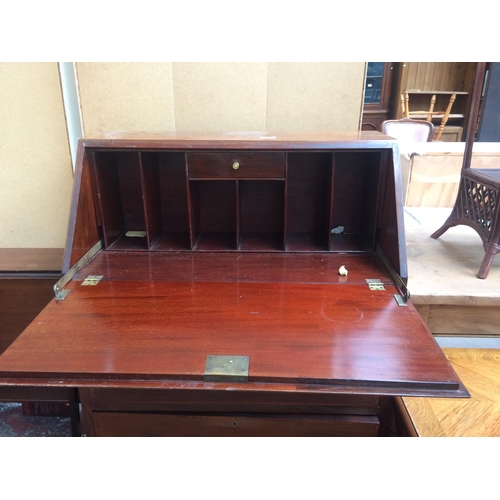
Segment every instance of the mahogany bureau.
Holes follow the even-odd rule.
[[[53,299],[0,358],[0,385],[75,388],[82,405],[82,427],[87,436],[270,436],[375,436],[387,433],[389,399],[393,396],[468,397],[468,393],[409,300],[398,144],[377,132],[284,134],[234,133],[214,135],[113,133],[80,141],[63,271]]]

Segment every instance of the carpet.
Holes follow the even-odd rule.
[[[69,418],[60,417],[30,416],[23,415],[22,406],[20,403],[0,403],[0,437],[71,437],[71,423]]]

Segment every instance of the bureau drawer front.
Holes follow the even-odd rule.
[[[376,415],[380,406],[380,396],[372,395],[332,394],[292,392],[271,392],[267,393],[247,391],[177,389],[173,390],[157,389],[121,389],[94,388],[80,390],[81,397],[85,399],[94,412],[130,413],[134,412],[151,413],[188,413],[207,414],[211,413],[254,414],[258,413],[287,415],[299,413],[309,415],[327,414],[334,415],[344,414],[349,415]]]
[[[296,437],[300,436],[317,437],[349,437],[353,436],[368,437],[377,436],[379,428],[379,419],[375,416],[343,415],[326,416],[322,415],[251,415],[247,416],[235,415],[192,415],[107,412],[93,412],[93,418],[98,436],[112,436],[125,437],[148,436],[169,437],[173,436],[186,437],[225,436],[281,436]]]
[[[237,153],[191,153],[187,155],[188,161],[189,179],[284,179],[284,153]]]

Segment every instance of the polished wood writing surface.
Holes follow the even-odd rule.
[[[392,295],[398,291],[389,285],[385,291],[370,291],[367,285],[299,283],[237,282],[114,281],[102,280],[97,286],[82,286],[80,282],[72,282],[69,296],[62,302],[53,301],[0,360],[0,370],[10,375],[46,378],[48,372],[59,378],[133,378],[140,376],[163,379],[202,380],[207,354],[250,355],[250,382],[329,384],[343,390],[347,382],[352,387],[374,386],[388,393],[419,394],[431,390],[461,392],[452,369],[412,307],[399,308]]]

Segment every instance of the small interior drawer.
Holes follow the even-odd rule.
[[[187,154],[189,177],[191,179],[258,179],[262,178],[267,179],[284,179],[284,153],[261,153],[235,152],[233,153],[191,153]]]

